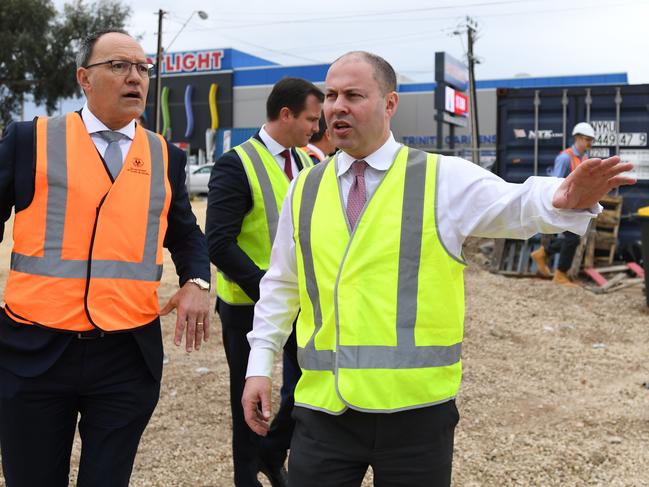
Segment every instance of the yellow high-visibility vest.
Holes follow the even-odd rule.
[[[271,248],[275,237],[280,211],[290,183],[287,176],[277,163],[273,156],[263,144],[253,137],[242,144],[234,148],[241,160],[249,182],[252,199],[252,207],[250,211],[244,218],[237,240],[237,244],[246,255],[262,270],[267,270],[269,265]],[[236,282],[220,271],[217,274],[217,294],[224,302],[234,305],[249,305],[255,303]],[[295,148],[304,169],[313,166],[312,161],[303,150]]]
[[[461,345],[463,337],[464,303],[463,271],[465,264],[450,254],[440,241],[436,216],[437,156],[403,146],[360,216],[355,229],[351,232],[343,206],[333,158],[299,174],[291,199],[296,247],[301,312],[297,322],[298,359],[303,372],[295,392],[295,404],[336,414],[350,407],[359,411],[389,412],[422,407],[446,401],[456,396],[461,380]]]

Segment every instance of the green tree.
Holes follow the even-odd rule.
[[[89,32],[111,28],[123,29],[131,11],[129,7],[111,0],[88,4],[80,0],[65,4],[62,12],[57,11],[51,0],[0,0],[0,124],[7,124],[19,110],[24,96],[31,95],[36,103],[45,105],[49,113],[53,111],[59,98],[81,94],[75,79],[76,66],[75,59],[80,40]]]

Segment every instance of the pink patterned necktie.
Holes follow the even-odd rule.
[[[356,225],[359,216],[362,211],[367,199],[366,189],[364,176],[365,170],[368,165],[366,161],[362,160],[357,160],[352,163],[351,169],[352,169],[354,176],[354,180],[349,191],[348,195],[346,212],[351,228],[354,229]]]

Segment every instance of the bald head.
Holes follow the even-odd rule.
[[[341,62],[364,62],[368,64],[372,67],[373,75],[374,79],[376,80],[383,95],[397,90],[397,83],[396,74],[393,68],[386,60],[379,56],[365,51],[351,51],[336,59],[332,65]]]
[[[336,146],[356,159],[362,159],[376,151],[390,137],[390,121],[396,110],[398,103],[398,95],[395,89],[396,81],[394,71],[389,64],[379,57],[365,52],[352,52],[336,60],[329,68],[325,81],[326,95],[323,109],[329,130]]]

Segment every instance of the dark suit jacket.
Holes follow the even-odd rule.
[[[213,264],[241,287],[255,303],[259,298],[259,283],[265,272],[254,263],[237,244],[237,238],[240,233],[243,220],[252,207],[252,197],[247,176],[240,158],[234,150],[230,150],[218,159],[212,169],[208,189],[208,202],[206,220],[206,233],[210,259]],[[301,160],[293,147],[292,154],[299,170],[303,169]],[[254,137],[263,144],[258,132]]]
[[[168,143],[168,177],[171,185],[172,195],[168,216],[168,227],[163,244],[171,253],[181,285],[189,278],[199,277],[209,282],[210,273],[206,242],[193,214],[185,186],[185,172],[186,156],[184,152]],[[34,195],[35,159],[35,141],[34,122],[20,122],[10,124],[0,140],[0,242],[4,235],[4,226],[14,206],[16,213],[28,207]],[[45,372],[60,356],[74,335],[36,326],[23,325],[13,321],[0,307],[0,366],[18,376],[33,377]],[[148,325],[130,332],[138,343],[146,363],[154,377],[159,381],[162,373],[162,344],[159,317]]]

